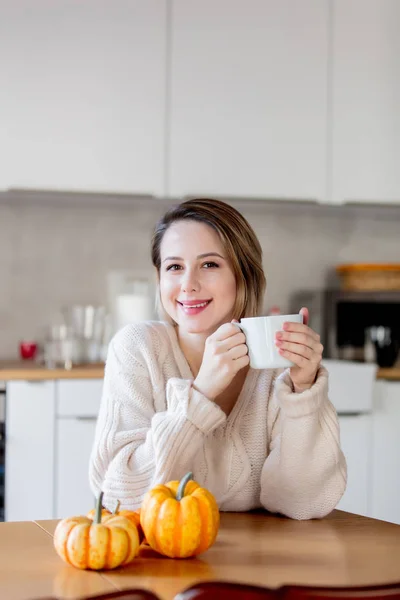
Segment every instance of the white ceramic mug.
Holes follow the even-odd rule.
[[[293,314],[291,315],[280,315],[256,317],[242,318],[240,323],[236,323],[244,333],[246,337],[250,361],[250,366],[255,369],[279,368],[293,367],[294,363],[280,355],[278,348],[275,343],[275,336],[278,331],[282,331],[282,327],[284,322],[288,321],[292,322],[303,323],[303,314]]]

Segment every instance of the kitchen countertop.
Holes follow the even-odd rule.
[[[43,365],[28,360],[24,361],[0,361],[0,381],[25,380],[33,381],[63,379],[94,379],[103,378],[104,374],[104,363],[91,364],[75,366],[69,370],[62,368],[49,369]]]
[[[64,563],[54,550],[52,538],[57,520],[0,523],[0,550],[2,561],[0,572],[1,597],[10,600],[25,600],[44,597],[75,598],[130,588],[150,589],[163,600],[172,600],[177,593],[197,582],[211,580],[240,582],[274,588],[289,583],[308,585],[342,586],[377,585],[399,581],[400,549],[400,526],[335,510],[322,520],[298,521],[271,515],[263,511],[246,513],[222,513],[220,530],[215,544],[199,557],[182,560],[162,557],[143,545],[138,558],[130,565],[113,571],[95,572],[78,570]]]
[[[0,381],[23,380],[44,380],[67,379],[90,379],[103,378],[104,374],[104,363],[92,364],[78,366],[74,366],[70,371],[63,368],[49,369],[42,365],[27,360],[25,361],[0,361]],[[380,368],[377,372],[377,379],[384,379],[396,381],[400,381],[400,365],[390,368]]]
[[[400,381],[400,366],[394,366],[396,367],[388,368],[379,368],[377,374],[377,379],[385,379],[389,380]]]

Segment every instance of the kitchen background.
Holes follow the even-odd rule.
[[[0,306],[0,359],[18,358],[19,340],[40,339],[49,325],[57,321],[61,307],[78,304],[107,304],[107,274],[114,270],[131,270],[139,277],[152,277],[153,271],[150,259],[150,237],[155,223],[169,203],[165,201],[131,199],[132,204],[123,206],[111,198],[109,207],[103,204],[107,199],[65,198],[61,201],[55,193],[53,203],[36,200],[30,206],[24,199],[0,206],[0,279],[1,283]],[[339,287],[334,268],[337,263],[368,262],[394,262],[400,258],[400,207],[347,206],[331,207],[292,203],[262,202],[234,203],[250,221],[261,241],[268,284],[265,305],[265,312],[275,305],[287,312],[292,294],[303,289],[319,290],[327,286]]]
[[[9,520],[56,518],[86,511],[94,502],[88,484],[87,468],[101,396],[104,364],[71,365],[71,360],[47,367],[40,352],[35,360],[20,360],[20,341],[44,341],[51,325],[60,325],[61,308],[104,306],[106,310],[132,288],[110,284],[112,276],[127,270],[134,279],[154,280],[149,251],[152,227],[167,207],[187,197],[218,197],[238,206],[254,227],[262,245],[268,284],[264,312],[299,310],[301,292],[308,292],[312,322],[338,336],[345,352],[337,356],[327,353],[324,363],[330,373],[330,395],[339,415],[342,444],[349,466],[348,488],[339,508],[400,524],[400,368],[393,360],[387,369],[377,364],[375,350],[395,349],[400,301],[400,1],[394,0],[103,0],[0,0],[0,517]],[[335,266],[350,263],[393,263],[392,289],[342,295]],[[59,327],[51,331],[56,343],[66,332]],[[25,489],[36,489],[27,505]]]

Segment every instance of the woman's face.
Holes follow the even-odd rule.
[[[208,225],[190,220],[177,222],[170,226],[164,235],[161,246],[160,291],[162,304],[167,313],[178,325],[181,330],[190,333],[205,333],[209,335],[221,325],[232,320],[236,294],[236,284],[235,277],[218,234]]]

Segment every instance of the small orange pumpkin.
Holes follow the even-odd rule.
[[[119,510],[120,503],[118,500],[116,507],[112,513],[106,509],[102,507],[102,516],[106,517],[112,514],[122,516],[126,518],[132,522],[137,528],[139,536],[139,543],[141,544],[144,540],[144,535],[143,530],[140,523],[140,509],[136,511],[126,510],[128,509]],[[88,518],[93,520],[95,513],[95,509],[91,509],[87,514]]]
[[[172,481],[164,485],[157,485],[145,495],[141,508],[140,518],[142,527],[148,543],[155,551],[172,558],[184,558],[197,555],[207,550],[215,541],[219,529],[220,517],[218,506],[213,495],[194,481],[192,473],[188,473],[181,481]]]
[[[94,517],[95,519],[96,512],[96,508],[93,508],[88,512],[86,516],[93,521]],[[111,515],[112,513],[105,508],[102,508],[101,511],[101,516],[104,517]]]
[[[129,520],[122,516],[110,514],[102,517],[101,510],[103,493],[101,492],[97,501],[95,516],[93,520],[83,516],[72,517],[61,520],[57,525],[54,536],[54,546],[60,557],[67,563],[81,569],[90,569],[94,570],[111,569],[128,564],[137,556],[139,549],[139,536],[136,526]]]

